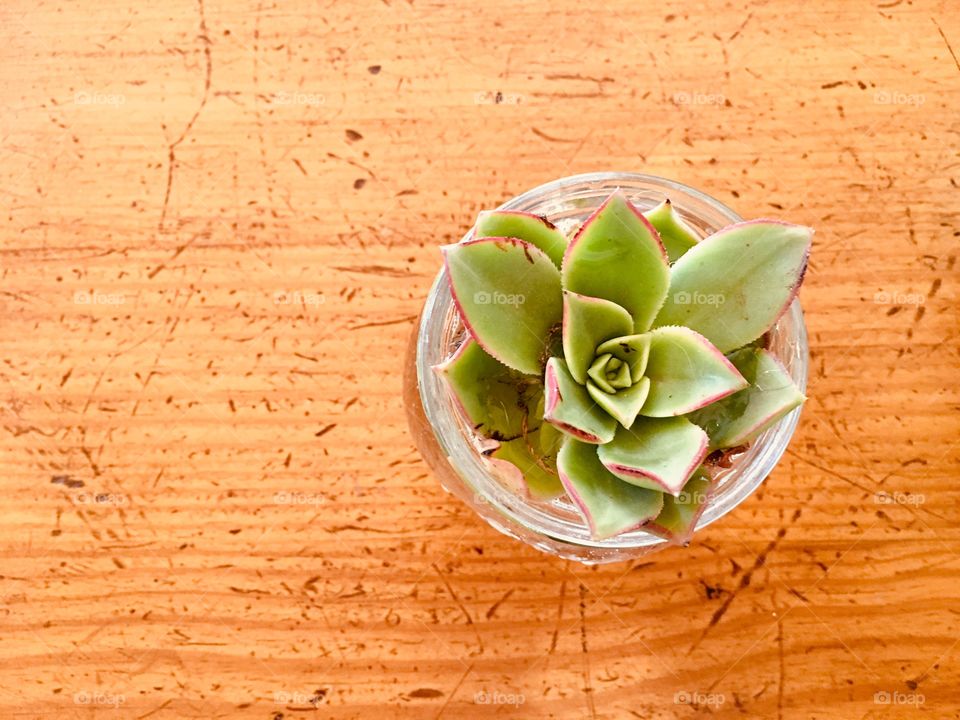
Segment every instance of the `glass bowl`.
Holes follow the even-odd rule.
[[[592,540],[586,523],[566,495],[552,501],[534,502],[519,492],[509,476],[481,455],[477,439],[456,408],[452,396],[431,367],[449,358],[466,334],[452,301],[446,273],[442,268],[432,285],[410,342],[405,365],[404,400],[410,428],[416,444],[444,488],[461,499],[493,527],[547,553],[589,564],[619,561],[639,557],[669,545],[666,540],[640,529],[603,540]],[[717,200],[686,185],[658,177],[634,173],[611,172],[576,175],[541,185],[504,203],[500,208],[544,215],[566,234],[582,223],[614,189],[620,188],[642,212],[669,198],[683,219],[703,237],[743,218]],[[744,452],[731,457],[730,467],[718,468],[708,502],[695,527],[699,530],[727,514],[754,492],[780,460],[798,423],[800,412],[798,407],[754,440]],[[769,334],[768,348],[784,364],[798,388],[805,392],[808,368],[808,341],[799,300],[795,300]]]

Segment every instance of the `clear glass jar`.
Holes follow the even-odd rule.
[[[451,395],[431,367],[449,358],[465,334],[453,304],[445,270],[440,271],[429,293],[413,335],[406,359],[404,397],[410,428],[418,448],[443,485],[498,530],[553,555],[591,564],[633,559],[666,546],[667,541],[639,529],[604,540],[593,540],[580,514],[565,496],[549,502],[534,502],[515,491],[515,485],[479,452],[478,440],[455,408]],[[658,177],[632,173],[591,173],[564,178],[539,186],[503,204],[500,208],[542,214],[566,233],[581,224],[615,188],[620,188],[642,212],[669,198],[684,220],[703,237],[742,219],[724,204],[688,186]],[[699,518],[697,531],[725,515],[746,499],[772,471],[785,450],[799,420],[800,407],[759,436],[745,452],[733,456],[731,467],[720,469],[706,509]],[[800,304],[796,299],[772,330],[768,347],[787,369],[798,387],[805,391],[808,367],[808,341]]]

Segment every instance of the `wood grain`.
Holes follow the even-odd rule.
[[[0,717],[237,718],[687,718],[959,717],[960,713],[958,315],[960,11],[946,0],[792,2],[573,3],[307,2],[9,3],[2,8],[0,230],[0,471]],[[812,267],[803,292],[813,354],[810,399],[788,455],[756,495],[685,549],[671,549],[640,563],[589,569],[548,557],[499,535],[439,488],[407,436],[401,399],[403,348],[439,262],[437,245],[460,236],[477,211],[555,177],[602,169],[637,170],[678,179],[728,202],[744,216],[775,216],[817,227]]]

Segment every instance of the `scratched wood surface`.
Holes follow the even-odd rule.
[[[588,3],[294,2],[11,2],[1,8],[0,318],[0,717],[516,718],[820,718],[957,717],[960,712],[960,537],[958,339],[960,7],[931,1],[609,3],[602,13]],[[812,345],[811,397],[788,455],[759,492],[694,542],[636,563],[588,568],[548,557],[498,534],[440,489],[407,435],[401,399],[403,350],[438,263],[438,245],[459,237],[479,210],[554,177],[603,169],[630,169],[676,178],[716,196],[746,216],[777,216],[818,228],[803,297]]]

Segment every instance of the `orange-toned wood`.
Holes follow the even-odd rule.
[[[608,3],[274,2],[56,3],[10,1],[1,10],[0,428],[0,717],[161,718],[689,718],[957,717],[960,706],[958,329],[960,13],[949,1]],[[460,236],[478,210],[554,177],[600,169],[632,169],[680,179],[729,203],[745,216],[775,216],[817,227],[812,265],[803,293],[813,352],[810,399],[790,452],[759,493],[684,549],[673,549],[634,564],[590,569],[548,557],[497,534],[440,489],[407,435],[401,399],[403,347],[439,262],[437,246]]]

